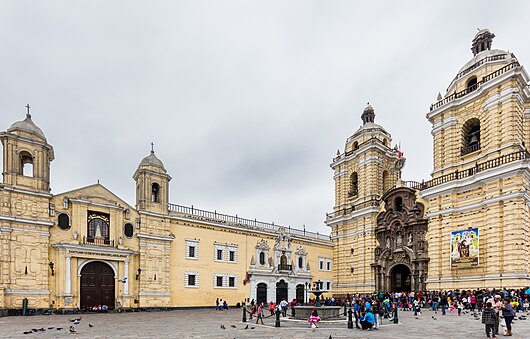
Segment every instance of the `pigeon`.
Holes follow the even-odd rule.
[[[236,328],[236,326],[235,325],[231,325],[232,328]]]
[[[249,327],[248,323],[244,329],[245,329],[245,330],[249,328]]]
[[[73,324],[77,325],[80,324],[80,321],[76,319],[77,320],[73,321]]]
[[[89,327],[95,327],[93,325],[89,323],[89,325],[88,323]]]
[[[41,328],[37,330],[40,331],[44,332],[46,330],[44,328]]]
[[[329,339],[332,339],[332,336],[330,334]]]
[[[220,325],[221,330],[222,329],[226,329],[224,325]]]
[[[475,317],[474,320],[480,320],[480,317]]]
[[[251,327],[251,329],[255,329],[255,327]]]
[[[24,331],[23,334],[30,334],[34,332],[31,331]]]
[[[70,333],[77,333],[77,332],[74,326],[70,326],[69,331],[70,329]]]
[[[62,327],[58,327],[58,328],[55,329],[57,330],[62,330],[63,328]]]
[[[433,320],[437,320],[437,318],[433,316],[432,317]]]
[[[75,323],[76,321],[79,322],[82,318],[83,317],[78,317],[80,318],[69,319],[70,322]]]
[[[48,327],[48,330],[50,330],[54,329],[54,327]]]

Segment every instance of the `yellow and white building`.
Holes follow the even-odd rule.
[[[3,182],[0,186],[0,310],[20,309],[26,298],[30,309],[82,309],[99,305],[128,308],[160,308],[214,306],[217,298],[225,300],[231,305],[252,299],[266,301],[298,298],[301,302],[313,297],[308,292],[319,280],[329,296],[332,289],[332,245],[330,236],[168,203],[171,177],[153,151],[141,161],[133,176],[136,187],[136,202],[134,206],[128,204],[99,183],[55,195],[50,193],[50,163],[54,158],[54,150],[39,127],[32,120],[28,109],[28,115],[0,134],[3,150]]]
[[[253,299],[263,301],[287,299],[307,300],[309,291],[319,280],[327,296],[345,296],[354,292],[497,287],[522,287],[530,285],[530,151],[530,78],[513,53],[491,48],[494,35],[487,30],[480,30],[472,41],[473,57],[457,73],[444,96],[440,95],[425,117],[432,123],[434,165],[431,180],[418,182],[400,180],[405,158],[392,145],[391,135],[375,121],[375,110],[369,104],[361,115],[363,125],[349,137],[332,162],[335,184],[335,207],[326,217],[331,236],[256,221],[169,203],[170,175],[153,151],[141,161],[133,176],[136,187],[136,201],[133,207],[101,185],[96,184],[55,195],[50,193],[50,163],[54,158],[54,149],[29,115],[0,134],[3,150],[3,182],[0,186],[0,310],[20,309],[25,298],[32,309],[73,309],[105,304],[111,307],[138,308],[159,308],[212,306],[219,297],[232,304]]]

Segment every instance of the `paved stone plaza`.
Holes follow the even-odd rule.
[[[381,330],[367,332],[355,329],[347,329],[347,323],[323,324],[313,332],[305,322],[292,322],[284,321],[281,328],[274,328],[274,317],[265,319],[265,325],[257,325],[253,322],[248,322],[249,328],[245,330],[246,324],[241,323],[241,308],[226,311],[204,310],[189,310],[112,314],[83,314],[80,325],[74,325],[78,333],[74,335],[69,334],[70,319],[75,317],[66,315],[19,317],[0,317],[0,337],[5,338],[59,338],[63,337],[90,338],[276,338],[330,338],[367,338],[485,338],[484,328],[480,320],[476,320],[469,314],[459,317],[455,314],[449,314],[445,316],[437,315],[437,320],[432,319],[432,312],[424,311],[421,319],[414,319],[411,312],[400,312],[400,324],[394,325],[385,320]],[[513,338],[530,338],[530,316],[528,320],[515,320]],[[30,334],[22,333],[34,329],[44,328],[45,330]],[[220,329],[223,324],[227,329]],[[55,330],[60,326],[63,330]],[[49,326],[55,329],[48,330]]]

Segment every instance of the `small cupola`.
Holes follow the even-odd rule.
[[[363,125],[367,124],[368,123],[374,123],[375,119],[375,112],[372,106],[368,103],[367,107],[364,110],[361,116],[362,122],[363,120]]]
[[[477,33],[472,41],[472,45],[471,49],[473,53],[474,57],[475,56],[481,52],[487,50],[491,50],[492,39],[496,36],[487,29],[482,29]]]

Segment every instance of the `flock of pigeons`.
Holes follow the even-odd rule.
[[[474,320],[481,320],[481,316],[480,313],[474,312],[472,313],[469,311],[464,311],[464,315],[465,314],[471,313],[471,316],[475,317],[474,318]],[[528,316],[530,315],[530,311],[529,313],[526,313],[526,315],[521,315],[518,317],[514,317],[514,320],[526,320],[526,316]],[[432,317],[433,320],[437,320],[437,317],[433,316]],[[502,319],[502,316],[501,317]]]
[[[244,330],[249,329],[249,326],[248,324],[243,328]],[[220,325],[221,330],[222,329],[226,329],[227,328],[223,325]],[[233,325],[230,326],[233,328],[237,328],[237,326]],[[250,328],[251,329],[255,329],[255,327],[253,326],[251,327]]]
[[[69,328],[70,335],[71,334],[76,334],[77,332],[76,328],[73,325],[77,325],[80,324],[82,317],[78,317],[80,318],[69,319],[70,322],[73,323]],[[42,328],[38,329],[32,329],[29,331],[24,331],[23,334],[30,334],[38,332],[45,332],[46,330],[45,328]],[[49,330],[53,330],[60,331],[64,329],[63,327],[50,327],[46,328]],[[89,323],[88,326],[90,327],[94,327],[93,325]]]

